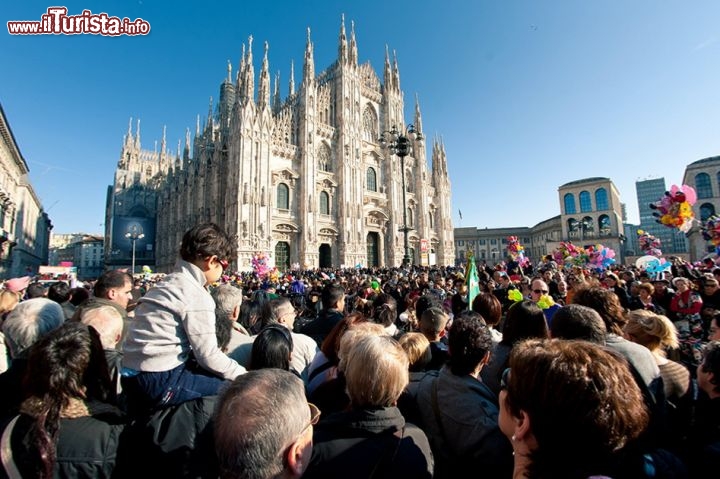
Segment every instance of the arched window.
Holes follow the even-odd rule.
[[[378,133],[378,118],[376,113],[373,107],[369,103],[365,108],[363,112],[363,139],[369,142],[376,142],[379,136]]]
[[[279,183],[277,187],[277,199],[276,203],[278,209],[289,209],[289,189],[287,185],[283,183]]]
[[[375,192],[377,191],[377,179],[375,169],[369,166],[366,173],[366,184],[367,190]]]
[[[700,173],[695,176],[695,187],[697,194],[697,198],[711,198],[713,195],[711,182],[710,177],[707,173]]]
[[[591,233],[595,231],[595,224],[593,218],[587,216],[583,218],[581,222],[581,226],[586,234]]]
[[[700,206],[700,220],[704,222],[705,221],[711,216],[715,214],[715,208],[713,204],[709,203],[705,203]]]
[[[580,212],[591,212],[592,210],[591,197],[589,191],[583,191],[579,193],[580,207]]]
[[[320,214],[327,215],[331,214],[330,213],[330,207],[329,196],[327,192],[323,191],[320,194]]]
[[[607,192],[605,188],[600,188],[595,191],[595,198],[596,210],[609,210]]]
[[[569,232],[573,232],[578,231],[579,226],[579,222],[575,219],[571,218],[567,220],[567,227]]]
[[[318,152],[318,170],[326,172],[332,172],[331,161],[331,155],[330,148],[324,143],[319,146]]]
[[[433,214],[431,211],[428,215],[429,226],[431,229],[434,228],[434,219]]]
[[[609,236],[611,233],[611,223],[610,219],[608,215],[602,215],[598,218],[599,230],[600,235],[605,236]]]
[[[570,193],[566,193],[564,196],[564,202],[565,214],[576,214],[576,208],[574,195]]]

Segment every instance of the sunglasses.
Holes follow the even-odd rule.
[[[230,263],[226,260],[222,260],[218,259],[218,261],[224,271],[225,270],[228,268],[229,264]]]
[[[547,294],[550,292],[547,290],[539,289],[535,289],[532,291],[536,294]]]
[[[509,381],[511,368],[507,367],[503,372],[501,376],[500,382],[500,386],[501,390],[507,390]]]

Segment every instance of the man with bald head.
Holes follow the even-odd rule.
[[[549,293],[549,288],[547,283],[541,278],[536,278],[531,282],[530,299],[536,303],[540,303],[539,305],[543,311],[548,327],[550,327],[552,322],[552,317],[561,306],[555,303]],[[545,307],[546,300],[552,302],[552,305]]]

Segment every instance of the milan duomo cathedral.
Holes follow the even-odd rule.
[[[402,130],[406,123],[397,57],[392,62],[386,49],[382,83],[369,63],[359,64],[353,24],[348,39],[343,18],[340,30],[337,61],[316,76],[313,47],[308,28],[301,84],[297,88],[291,65],[288,96],[281,100],[278,75],[271,86],[267,42],[256,84],[251,36],[234,79],[230,64],[213,111],[213,99],[203,128],[198,117],[193,143],[187,130],[183,152],[179,142],[176,155],[168,151],[164,131],[159,151],[141,149],[139,120],[133,134],[131,121],[107,201],[106,264],[111,267],[130,264],[130,252],[140,265],[152,265],[155,271],[171,271],[183,233],[198,222],[214,221],[238,237],[239,249],[236,270],[248,270],[255,253],[264,252],[282,272],[288,268],[401,266],[404,253],[403,217],[407,219],[410,258],[413,264],[452,265],[455,260],[450,200],[451,190],[444,144],[435,138],[429,167],[424,142],[413,140],[409,156],[405,156],[406,212],[403,208],[401,159],[379,143],[380,135],[394,126]],[[412,123],[422,133],[421,110],[416,98]]]

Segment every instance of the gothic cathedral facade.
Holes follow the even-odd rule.
[[[382,132],[405,126],[404,100],[396,57],[392,63],[386,49],[382,83],[369,63],[359,64],[353,25],[347,39],[344,20],[341,25],[337,61],[316,76],[312,41],[308,30],[301,84],[295,89],[294,72],[291,65],[288,96],[281,101],[277,76],[271,86],[267,42],[256,87],[251,36],[234,80],[230,65],[214,111],[212,98],[207,122],[201,129],[198,117],[192,148],[188,130],[183,151],[172,155],[167,149],[164,131],[160,151],[143,150],[140,144],[139,121],[135,134],[128,128],[113,185],[108,193],[106,220],[106,265],[114,268],[127,263],[131,246],[139,264],[154,264],[156,271],[169,271],[175,263],[182,233],[199,222],[214,221],[239,238],[237,270],[249,270],[254,253],[265,252],[282,272],[291,268],[401,266],[404,253],[403,217],[407,218],[409,249],[412,264],[453,265],[455,257],[450,199],[451,191],[444,144],[434,139],[429,167],[424,142],[415,140],[403,161],[379,143]],[[422,132],[422,119],[417,99],[412,124]]]

